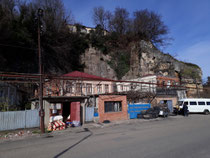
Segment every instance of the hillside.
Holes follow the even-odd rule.
[[[201,70],[197,65],[181,62],[172,57],[171,55],[160,52],[156,47],[161,46],[167,43],[169,29],[162,20],[160,15],[147,9],[135,11],[133,17],[129,17],[129,12],[124,8],[115,8],[114,12],[105,11],[102,7],[94,8],[95,22],[95,28],[91,28],[75,23],[71,25],[72,18],[65,15],[65,10],[62,2],[58,0],[53,0],[49,1],[45,0],[41,3],[37,0],[26,3],[19,1],[12,0],[8,2],[6,1],[0,1],[0,61],[0,71],[9,72],[32,73],[38,73],[39,68],[38,63],[38,33],[40,36],[43,68],[43,72],[47,74],[54,74],[58,75],[77,70],[104,77],[115,79],[129,79],[151,74],[157,74],[165,76],[176,76],[187,79],[196,79],[201,80],[202,74]],[[107,13],[110,13],[110,18],[106,17]],[[103,13],[102,17],[98,13],[98,11]]]

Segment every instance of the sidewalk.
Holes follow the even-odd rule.
[[[135,119],[123,120],[115,121],[108,123],[88,123],[84,124],[81,126],[77,127],[73,127],[67,128],[64,130],[54,131],[43,134],[42,135],[39,129],[40,128],[25,129],[21,129],[10,131],[1,131],[0,134],[0,142],[7,140],[13,140],[24,139],[30,137],[36,136],[41,137],[46,137],[68,133],[77,133],[84,132],[88,130],[91,130],[104,128],[116,126],[122,124],[137,124],[147,122],[156,121],[160,121],[168,118],[164,118],[159,117],[155,119]],[[183,116],[179,116],[170,116],[169,118],[183,118]]]

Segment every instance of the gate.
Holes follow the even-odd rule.
[[[163,104],[165,103],[166,104],[168,108],[171,113],[173,112],[173,105],[172,100],[161,100],[160,103]]]
[[[173,111],[173,107],[172,100],[168,100],[167,103],[168,108],[172,114]]]
[[[130,119],[134,119],[137,118],[137,114],[140,114],[141,112],[141,111],[149,109],[151,105],[149,104],[128,104],[128,114],[130,115]]]
[[[80,102],[71,102],[71,115],[70,113],[71,117],[70,116],[71,120],[72,121],[79,121],[80,123]]]
[[[89,122],[93,121],[94,117],[94,107],[86,107],[85,113],[86,113],[85,117],[85,121],[88,122]]]

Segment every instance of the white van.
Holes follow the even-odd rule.
[[[209,115],[210,109],[210,99],[204,98],[187,98],[179,100],[179,106],[182,110],[184,104],[186,104],[188,107],[189,112],[192,113],[203,113],[207,115],[208,113]]]

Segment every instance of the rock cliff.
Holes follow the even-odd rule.
[[[81,57],[81,62],[85,65],[84,72],[97,75],[103,77],[113,79],[120,79],[124,80],[137,78],[145,75],[152,74],[162,75],[163,76],[178,77],[183,80],[183,81],[187,79],[192,81],[196,79],[197,81],[201,81],[202,75],[202,71],[197,65],[189,63],[185,63],[176,59],[169,54],[165,54],[159,50],[149,42],[143,41],[131,43],[126,47],[126,50],[118,49],[115,50],[106,55],[96,48],[90,46]]]

